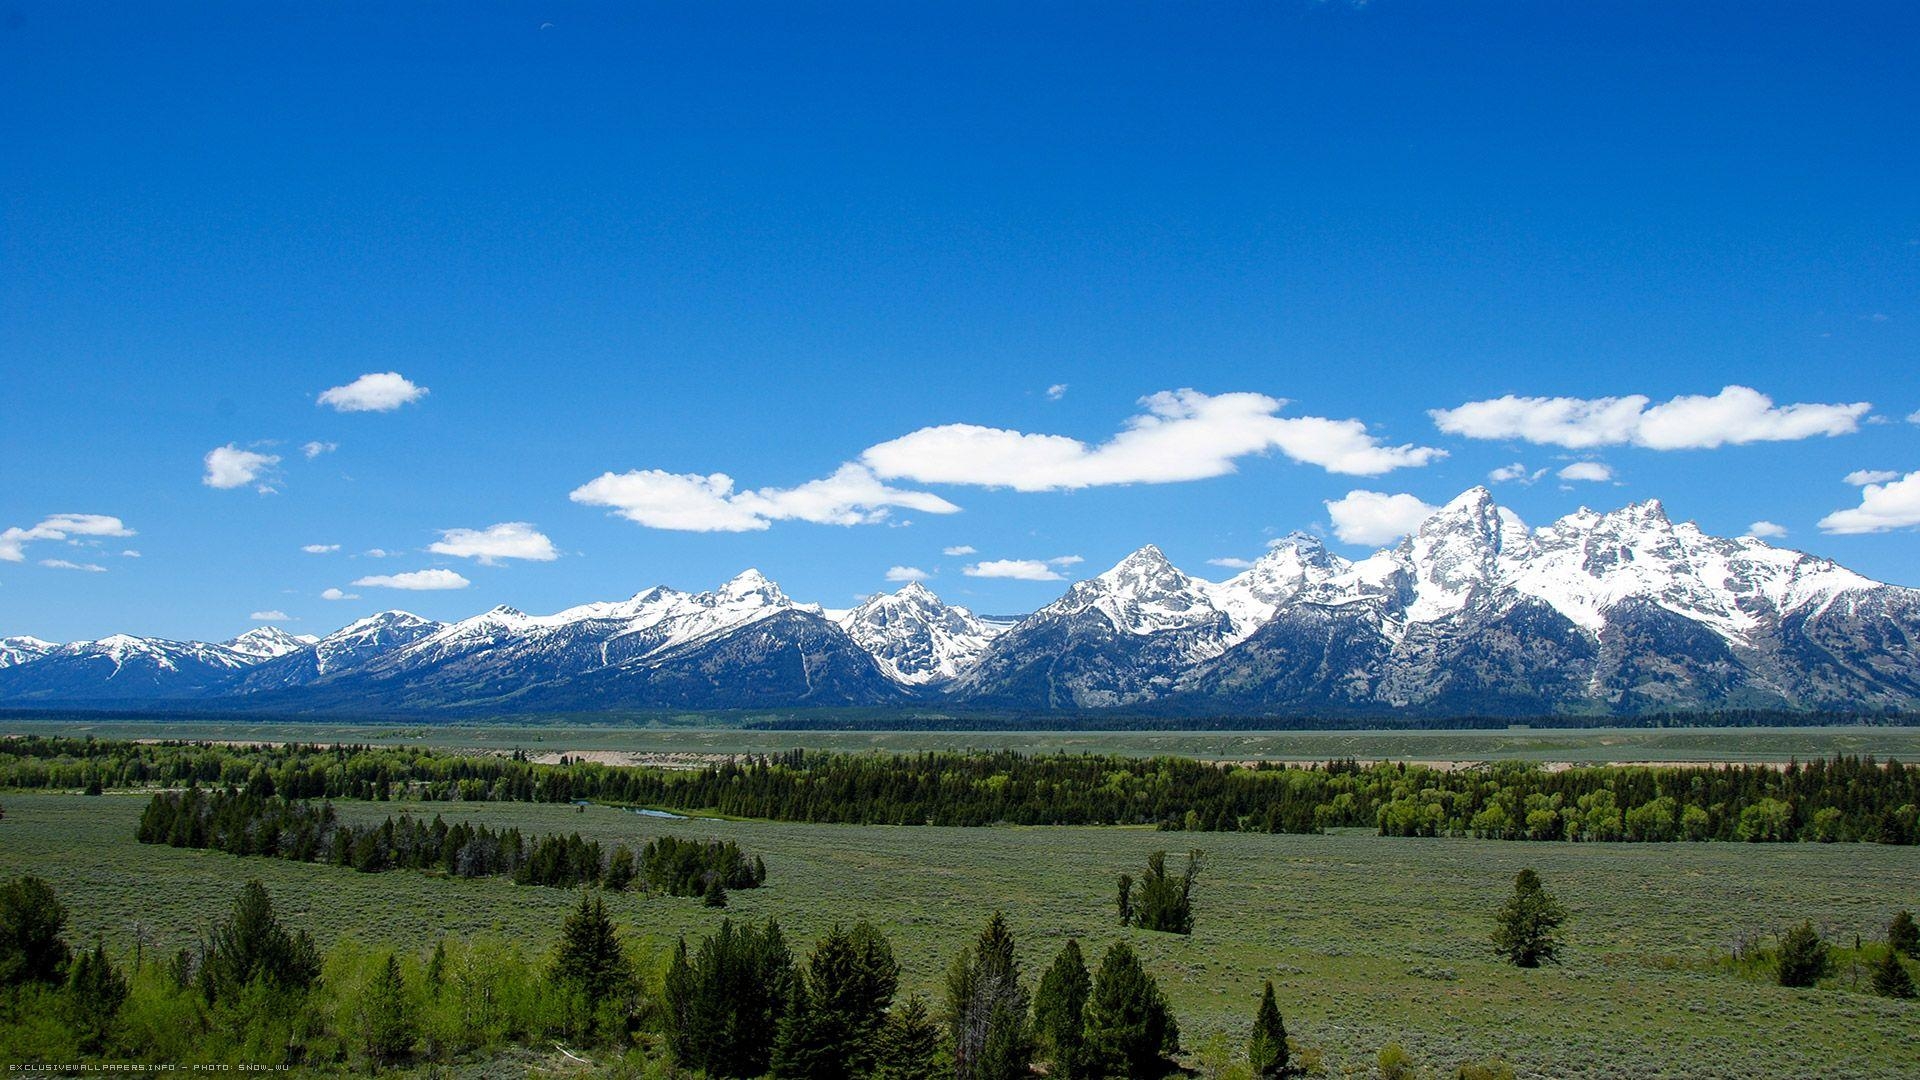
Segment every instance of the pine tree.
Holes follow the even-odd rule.
[[[1872,988],[1875,993],[1884,997],[1903,999],[1912,999],[1917,995],[1914,981],[1901,960],[1899,951],[1888,947],[1874,966],[1872,972]]]
[[[711,908],[723,908],[727,906],[728,899],[726,890],[718,874],[709,877],[703,896],[704,905]]]
[[[795,975],[792,958],[777,922],[770,920],[762,931],[723,919],[719,931],[705,939],[690,959],[683,941],[669,966],[664,987],[668,1045],[676,1062],[684,1068],[704,1071],[711,1077],[757,1077],[768,1071],[773,1046],[792,994]]]
[[[1108,949],[1095,976],[1086,1012],[1086,1051],[1097,1076],[1152,1080],[1169,1072],[1169,1058],[1179,1052],[1179,1027],[1153,977],[1144,970],[1130,945],[1122,940]]]
[[[129,984],[124,976],[111,962],[97,940],[94,949],[76,954],[69,967],[65,998],[68,1016],[83,1050],[89,1053],[99,1053],[106,1043],[114,1022],[129,994]]]
[[[1832,962],[1828,947],[1815,930],[1809,920],[1789,931],[1782,940],[1777,963],[1777,978],[1779,985],[1789,987],[1812,987],[1830,971]]]
[[[56,983],[68,959],[70,950],[62,937],[67,912],[45,880],[32,876],[22,876],[0,884],[0,987],[11,987],[33,982]]]
[[[1496,914],[1496,928],[1492,939],[1497,951],[1513,965],[1525,968],[1537,967],[1543,962],[1557,962],[1560,943],[1555,933],[1567,918],[1567,913],[1554,897],[1545,890],[1537,874],[1530,867],[1516,874],[1514,893]]]
[[[1014,942],[1002,913],[995,911],[973,949],[959,954],[950,969],[947,981],[947,1020],[956,1080],[1014,1080],[1026,1076],[1033,1052],[1028,993],[1021,983],[1014,955]]]
[[[914,994],[889,1017],[878,1044],[873,1080],[934,1080],[941,1075],[938,1058],[938,1031],[922,998]]]
[[[1129,874],[1123,873],[1118,878],[1117,887],[1116,906],[1120,925],[1125,926],[1131,925],[1134,919],[1133,898],[1133,877]]]
[[[1133,923],[1143,929],[1179,934],[1191,934],[1193,926],[1192,896],[1204,859],[1204,853],[1195,849],[1189,853],[1187,866],[1179,876],[1170,875],[1166,868],[1166,851],[1153,852],[1149,857],[1147,872],[1140,882],[1138,893],[1123,909],[1130,910]]]
[[[1272,981],[1267,980],[1248,1043],[1248,1060],[1256,1077],[1260,1080],[1278,1080],[1291,1074],[1290,1051],[1283,1019],[1279,1011]]]
[[[633,852],[623,844],[615,847],[604,878],[605,887],[612,891],[624,891],[632,883],[636,872]]]
[[[379,971],[369,983],[364,994],[360,1016],[365,1049],[370,1058],[378,1065],[388,1065],[403,1058],[411,1051],[418,1034],[418,1025],[397,958],[390,952]]]
[[[591,1014],[610,1002],[623,1006],[634,993],[635,979],[619,939],[618,933],[599,895],[589,890],[582,890],[579,906],[563,920],[560,940],[550,970],[551,981],[565,989],[582,994]]]
[[[1043,1052],[1049,1055],[1052,1065],[1049,1075],[1067,1080],[1077,1080],[1086,1075],[1085,1050],[1085,1006],[1090,994],[1091,980],[1078,941],[1070,938],[1041,979],[1034,999],[1034,1028]]]
[[[1887,936],[1888,945],[1896,951],[1909,957],[1920,959],[1920,927],[1916,926],[1914,917],[1910,911],[1903,910],[1895,915],[1888,927]]]
[[[844,1059],[837,1054],[840,1033],[834,1029],[830,1018],[815,1006],[804,979],[794,979],[779,1023],[770,1058],[770,1075],[776,1080],[843,1080],[851,1074]]]
[[[868,1073],[878,1051],[877,1042],[898,982],[898,965],[884,936],[864,920],[849,931],[836,926],[816,945],[790,1003],[773,1059],[775,1076],[821,1080],[843,1080]]]
[[[257,981],[277,990],[298,992],[307,989],[318,976],[321,964],[317,947],[305,930],[293,934],[279,923],[266,889],[257,879],[244,884],[228,920],[214,929],[200,971],[201,992],[210,1001],[220,1000]]]

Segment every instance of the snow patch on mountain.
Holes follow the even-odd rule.
[[[875,661],[889,678],[907,686],[929,686],[948,682],[974,665],[993,639],[1011,626],[1004,621],[992,623],[974,616],[967,608],[947,604],[917,581],[891,593],[877,594],[834,621]]]

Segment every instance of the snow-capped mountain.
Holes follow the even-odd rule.
[[[57,648],[59,644],[27,636],[0,637],[0,668],[5,668],[40,659]]]
[[[1397,546],[1352,560],[1299,533],[1278,541],[1246,571],[1219,583],[1186,575],[1150,544],[1018,621],[976,616],[915,583],[841,613],[797,603],[753,569],[710,591],[690,593],[664,587],[538,616],[503,607],[445,625],[399,611],[370,616],[315,641],[264,626],[222,645],[126,637],[58,645],[22,637],[0,640],[0,702],[189,700],[259,709],[369,711],[870,706],[930,699],[1011,709],[1153,708],[1171,711],[1276,714],[1419,712],[1441,714],[1621,713],[1705,707],[1920,709],[1920,591],[1877,583],[1824,559],[1747,538],[1712,537],[1650,500],[1605,513],[1582,509],[1535,529],[1476,487],[1438,509]]]
[[[978,663],[955,680],[951,692],[964,701],[1010,707],[1101,707],[1133,703],[1166,692],[1180,673],[1220,654],[1237,639],[1234,618],[1215,599],[1218,586],[1192,577],[1175,568],[1157,547],[1148,544],[1102,574],[1074,584],[1062,598],[1042,608],[993,641]]]
[[[973,666],[995,638],[1010,626],[980,619],[963,607],[949,605],[916,581],[891,594],[879,593],[834,620],[894,681],[909,686],[924,687],[947,683]]]
[[[246,632],[222,644],[231,651],[263,661],[285,655],[317,642],[318,638],[311,635],[293,635],[273,626],[262,626]]]

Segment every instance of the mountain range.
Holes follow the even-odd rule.
[[[986,618],[945,602],[917,582],[843,612],[795,602],[755,569],[704,593],[653,587],[628,598],[533,616],[505,606],[451,624],[385,611],[315,639],[264,626],[221,644],[120,636],[61,645],[24,637],[0,638],[0,705],[185,703],[266,712],[494,712],[929,705],[1026,710],[1121,709],[1259,715],[1418,713],[1460,715],[1622,714],[1704,708],[1908,710],[1920,707],[1920,591],[1873,581],[1827,560],[1746,537],[1712,537],[1650,500],[1605,513],[1584,509],[1534,529],[1477,487],[1439,508],[1397,546],[1351,561],[1302,533],[1283,538],[1241,574],[1218,582],[1187,575],[1150,544],[1022,619]]]

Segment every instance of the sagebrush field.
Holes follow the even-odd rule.
[[[1366,1074],[1383,1044],[1398,1042],[1436,1076],[1462,1062],[1500,1056],[1528,1076],[1899,1077],[1920,1074],[1915,1005],[1872,997],[1842,949],[1838,972],[1815,991],[1785,990],[1729,961],[1738,944],[1810,917],[1837,946],[1878,938],[1895,909],[1920,905],[1920,849],[1863,844],[1578,844],[1388,838],[1352,831],[1321,836],[1156,833],[1145,829],[857,827],[646,818],[611,808],[521,804],[339,802],[341,814],[359,820],[408,811],[627,843],[662,834],[733,839],[768,863],[767,888],[735,894],[726,913],[683,899],[614,894],[608,900],[629,942],[656,967],[677,936],[709,933],[722,918],[777,917],[802,947],[835,922],[869,917],[891,937],[903,965],[903,987],[936,995],[940,972],[995,908],[1008,913],[1029,978],[1073,935],[1095,952],[1126,934],[1165,988],[1183,1025],[1187,1064],[1205,1075],[1232,1075],[1263,979],[1273,978],[1292,1034],[1321,1055],[1327,1075]],[[267,883],[289,923],[311,929],[324,945],[345,939],[424,952],[437,937],[497,936],[544,949],[576,897],[568,891],[399,871],[382,873],[137,844],[132,836],[145,796],[7,795],[0,830],[0,876],[31,872],[49,880],[72,911],[75,940],[101,934],[115,954],[188,945],[249,876]],[[1113,914],[1114,879],[1160,848],[1207,850],[1191,939],[1120,928]],[[1488,943],[1491,913],[1521,866],[1533,866],[1572,911],[1563,966],[1523,972],[1498,963]]]

